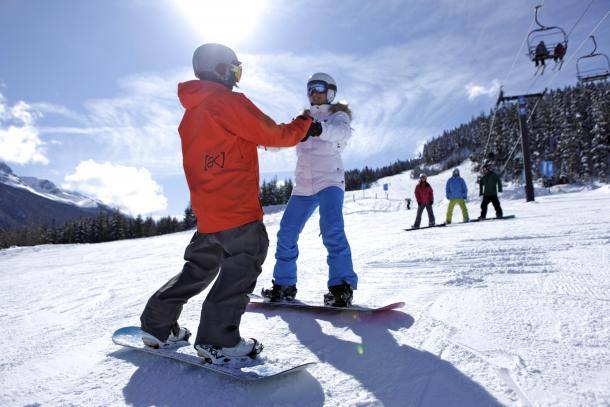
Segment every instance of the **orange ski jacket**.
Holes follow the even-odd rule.
[[[178,129],[181,139],[184,169],[190,193],[192,207],[197,219],[197,230],[202,233],[215,233],[262,219],[263,213],[259,198],[259,172],[257,146],[289,147],[297,144],[305,137],[312,122],[310,118],[300,116],[288,124],[277,124],[262,112],[243,94],[234,92],[222,85],[211,81],[193,80],[178,85],[178,96],[182,105],[186,110]]]

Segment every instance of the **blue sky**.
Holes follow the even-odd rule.
[[[543,0],[479,1],[432,0],[422,1],[361,0],[325,1],[197,1],[193,0],[69,1],[1,0],[0,5],[0,156],[18,174],[50,179],[58,185],[84,192],[133,214],[180,215],[188,201],[188,190],[183,178],[177,126],[183,112],[176,96],[176,83],[194,78],[190,66],[193,49],[204,42],[221,42],[234,48],[245,69],[239,89],[278,122],[288,121],[306,107],[305,83],[309,74],[325,70],[338,80],[338,98],[352,104],[354,136],[344,154],[346,168],[380,165],[415,156],[425,141],[493,107],[500,83],[507,95],[575,84],[575,58],[591,50],[587,36],[610,9],[610,0],[595,0],[571,34],[566,64],[558,74],[548,69],[544,76],[534,80],[532,64],[519,48],[532,22],[534,6]],[[559,25],[569,32],[590,1],[546,0],[539,19],[546,25]],[[265,176],[290,174],[296,161],[293,149],[277,153],[261,152],[260,163]],[[595,33],[600,51],[610,54],[610,17],[605,19]]]

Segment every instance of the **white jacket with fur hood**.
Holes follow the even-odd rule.
[[[318,137],[310,137],[304,142],[299,143],[296,148],[298,160],[295,175],[295,184],[292,195],[307,196],[313,195],[330,186],[335,186],[345,190],[345,180],[343,164],[341,154],[353,132],[350,126],[351,118],[351,112],[348,106],[344,104],[339,103],[335,104],[311,105],[310,110],[311,116],[322,125],[322,134]]]

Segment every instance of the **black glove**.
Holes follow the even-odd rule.
[[[432,201],[431,200],[430,205],[433,205],[434,201]]]
[[[316,121],[312,121],[307,133],[305,136],[301,141],[301,142],[305,142],[309,137],[318,137],[320,136],[322,132],[322,128],[321,123],[320,123]]]

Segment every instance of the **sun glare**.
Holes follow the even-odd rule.
[[[192,26],[195,31],[201,38],[202,42],[219,42],[230,46],[242,43],[253,37],[257,25],[266,7],[266,0],[217,0],[213,1],[207,0],[173,0],[177,7]]]

